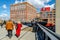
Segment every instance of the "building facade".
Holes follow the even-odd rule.
[[[19,20],[23,22],[29,22],[35,18],[36,18],[36,16],[37,12],[35,7],[27,2],[21,2],[23,3],[13,4],[11,5],[10,10],[10,18],[15,21],[19,21]]]
[[[50,10],[52,11],[48,11],[44,10],[40,12],[41,21],[45,21],[44,20],[48,22],[48,23],[52,23],[55,24],[55,20],[56,14],[55,13],[55,9]],[[50,9],[50,8],[49,7],[49,9]]]

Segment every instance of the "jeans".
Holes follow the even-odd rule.
[[[41,30],[37,32],[38,38],[38,40],[44,40],[44,32]]]
[[[12,35],[12,30],[8,30],[8,37],[10,37],[11,39]]]

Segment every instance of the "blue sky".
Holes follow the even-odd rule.
[[[21,2],[21,0],[0,0],[0,17],[4,17],[2,18],[6,17],[9,18],[10,16],[10,6],[11,4],[15,4]],[[22,2],[25,1],[29,2],[31,4],[35,7],[36,7],[37,11],[40,12],[40,10],[42,7],[51,6],[49,7],[54,8],[55,2],[55,0],[32,0],[34,1],[30,0],[22,0]]]

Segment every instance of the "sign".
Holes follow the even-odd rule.
[[[50,7],[45,7],[45,11],[50,11]]]

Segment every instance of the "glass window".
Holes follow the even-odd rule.
[[[14,10],[14,6],[13,7],[12,5],[11,10]]]
[[[49,20],[52,21],[52,19]]]
[[[55,18],[55,16],[52,17]]]
[[[23,4],[22,3],[19,7],[20,10],[24,10],[26,7],[27,6]]]
[[[50,14],[50,18],[52,18],[52,14]]]
[[[17,10],[17,7],[15,5],[15,10]]]
[[[48,13],[46,11],[45,16],[47,19],[48,17]]]
[[[55,19],[54,20],[55,22]]]

